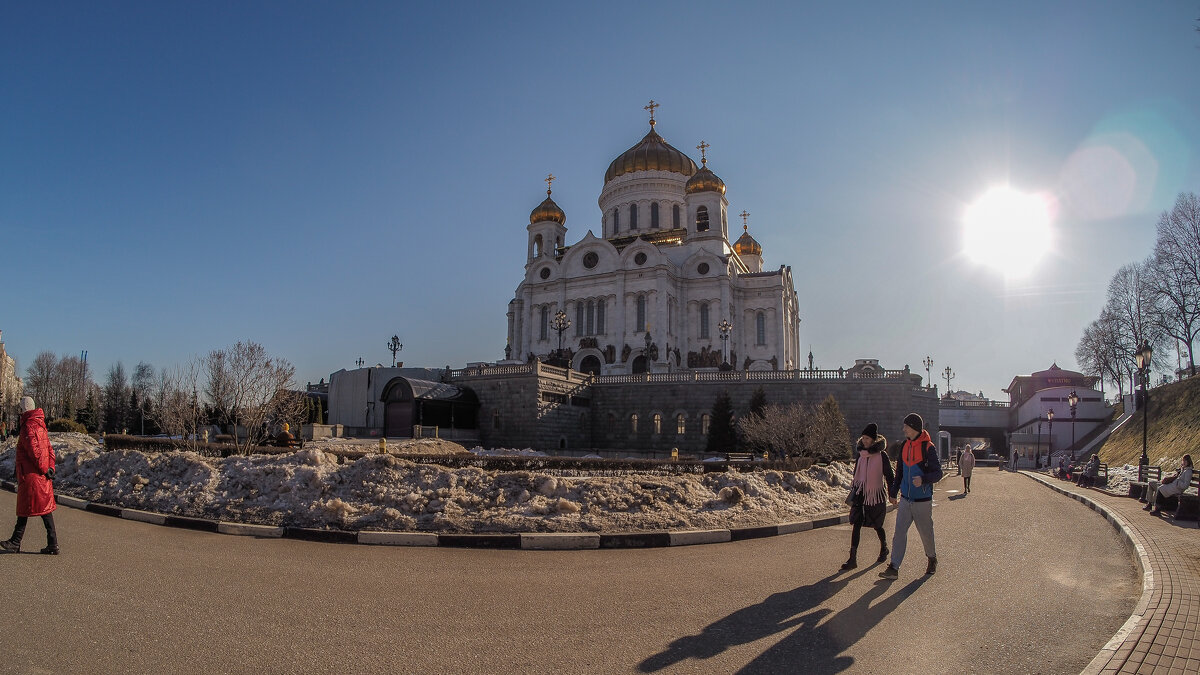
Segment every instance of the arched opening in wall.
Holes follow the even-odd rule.
[[[614,206],[613,211],[613,233],[614,237],[619,231],[620,225],[619,208]]]
[[[681,413],[676,415],[676,434],[683,436],[686,432],[686,420],[684,415]]]
[[[697,208],[695,224],[697,233],[709,230],[710,225],[709,222],[709,216],[707,208],[703,206]]]
[[[680,228],[680,208],[678,204],[672,205],[672,228]]]
[[[640,355],[632,360],[631,371],[634,374],[644,373],[648,372],[646,356]]]
[[[653,422],[653,432],[656,436],[662,433],[662,415],[658,413],[655,413],[652,418]]]
[[[631,435],[636,435],[638,431],[638,415],[635,413],[630,415],[630,431]]]
[[[638,228],[638,208],[636,204],[631,204],[629,214],[630,218],[630,222],[629,229],[634,230]]]
[[[699,337],[702,339],[706,339],[710,338],[710,330],[709,326],[710,322],[709,313],[709,303],[701,303],[699,309]]]
[[[642,295],[637,297],[636,306],[636,315],[635,332],[645,332],[646,328],[646,296]]]
[[[703,414],[701,417],[701,435],[707,436],[709,432],[710,420],[710,414]]]
[[[581,432],[587,430],[587,417],[586,413],[581,413],[579,417],[579,427]]]
[[[761,346],[766,344],[766,337],[765,314],[761,311],[756,314],[756,344]]]
[[[659,228],[659,204],[656,202],[652,202],[650,211],[651,221],[651,228]]]
[[[601,364],[599,359],[593,355],[589,355],[582,360],[579,367],[580,372],[588,373],[595,376],[600,375],[601,369]]]
[[[565,436],[564,437],[560,437],[559,442],[559,449],[564,449],[564,451],[567,447],[567,440]]]
[[[534,257],[541,257],[543,250],[543,239],[541,234],[535,236],[534,241]]]
[[[548,328],[549,324],[548,313],[548,307],[542,306],[540,309],[540,321],[539,340],[546,340],[548,336]]]

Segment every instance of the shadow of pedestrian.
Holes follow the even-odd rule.
[[[952,495],[948,497],[948,501],[953,501],[962,499],[966,498],[967,494],[965,493],[961,493],[959,494]]]
[[[847,586],[849,582],[871,570],[864,569],[854,574],[843,576],[839,572],[813,583],[788,591],[773,594],[758,604],[743,608],[705,627],[700,634],[680,638],[674,641],[663,651],[645,659],[638,666],[639,672],[655,672],[689,658],[706,659],[721,653],[731,646],[752,642],[806,623],[814,625],[831,610],[820,609],[803,616],[799,616],[819,606]]]

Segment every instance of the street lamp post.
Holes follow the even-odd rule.
[[[1072,464],[1075,460],[1075,424],[1077,407],[1079,400],[1076,391],[1073,390],[1068,397],[1068,402],[1070,407],[1072,427],[1071,458]]]
[[[733,326],[727,319],[722,319],[718,326],[718,327],[723,345],[723,364],[728,364],[729,359],[728,344],[729,334]]]
[[[1135,355],[1136,361],[1141,379],[1142,395],[1143,430],[1143,447],[1141,456],[1139,460],[1139,481],[1146,481],[1146,468],[1148,464],[1148,383],[1153,351],[1150,345],[1144,341]]]
[[[561,359],[563,350],[562,343],[563,340],[562,335],[571,326],[571,322],[565,311],[561,310],[557,311],[551,324],[558,334],[558,349],[557,356]]]
[[[1042,424],[1039,420],[1038,427],[1035,454],[1035,470],[1040,468],[1040,444],[1042,432]]]
[[[355,362],[355,363],[358,368],[362,368],[365,362],[363,358],[359,357]]]
[[[393,335],[387,345],[387,347],[392,354],[393,358],[392,368],[396,366],[396,354],[403,349],[403,345],[397,335]]]
[[[926,386],[932,386],[931,377],[931,368],[934,363],[931,357],[927,355],[924,359],[922,363],[926,367],[927,373]]]
[[[950,366],[947,366],[943,372],[943,376],[947,382],[946,396],[949,397],[951,393],[951,380],[955,378],[955,375]]]
[[[1049,469],[1052,465],[1053,430],[1053,421],[1055,414],[1053,408],[1052,408],[1047,411],[1048,427],[1049,427],[1048,434],[1048,442],[1046,467]]]

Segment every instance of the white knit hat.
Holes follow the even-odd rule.
[[[27,412],[34,410],[36,406],[32,397],[28,396],[24,396],[21,400],[21,409],[22,413]]]

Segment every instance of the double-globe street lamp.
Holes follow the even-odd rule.
[[[729,359],[728,344],[729,334],[733,326],[727,319],[722,319],[718,326],[718,327],[723,345],[723,364],[728,364]]]
[[[932,387],[931,374],[931,368],[934,363],[931,357],[927,355],[922,362],[925,367],[927,371],[926,386],[928,387]]]
[[[1074,463],[1075,459],[1075,425],[1077,406],[1080,400],[1075,390],[1073,390],[1068,397],[1068,402],[1070,407],[1072,436],[1071,445],[1071,462]]]
[[[1139,481],[1146,481],[1146,468],[1149,462],[1147,437],[1148,433],[1148,383],[1153,351],[1149,343],[1144,341],[1135,354],[1135,358],[1140,377],[1142,390],[1143,436],[1143,447],[1141,456],[1139,460]]]
[[[558,347],[557,356],[562,359],[563,351],[563,333],[571,326],[571,322],[565,311],[560,309],[556,313],[551,324],[552,328],[558,332]]]
[[[1053,427],[1053,421],[1055,414],[1053,408],[1050,408],[1047,413],[1048,427],[1047,459],[1046,464],[1046,468],[1048,469],[1052,468]]]

